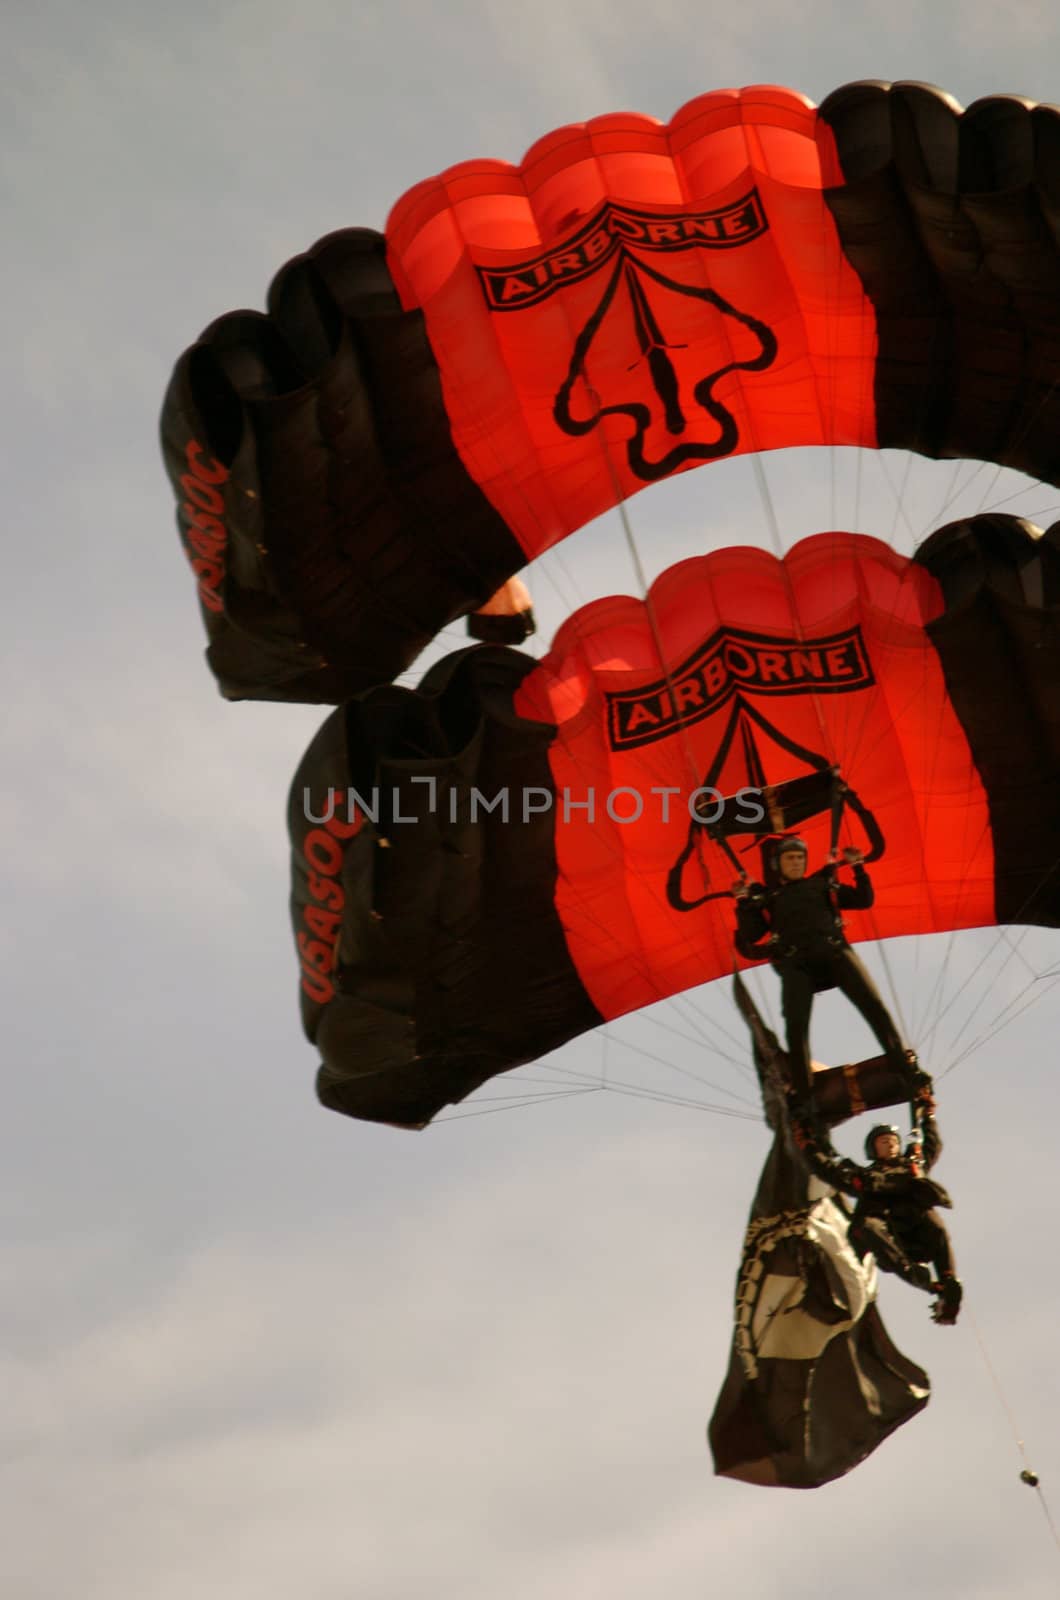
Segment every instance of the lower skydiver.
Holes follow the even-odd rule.
[[[903,1152],[900,1131],[892,1125],[876,1125],[866,1138],[865,1151],[870,1163],[866,1168],[836,1154],[819,1120],[792,1109],[793,1134],[809,1166],[824,1182],[856,1198],[847,1238],[860,1258],[871,1250],[879,1268],[937,1296],[931,1312],[937,1323],[952,1324],[957,1320],[964,1289],[955,1272],[951,1242],[936,1207],[952,1208],[947,1190],[926,1175],[940,1156],[942,1145],[934,1115],[935,1101],[926,1093],[920,1103],[920,1125]]]
[[[808,852],[803,840],[792,835],[777,841],[767,862],[768,886],[742,877],[731,888],[736,901],[737,928],[736,945],[741,954],[751,959],[768,958],[780,978],[792,1087],[798,1101],[810,1102],[812,1072],[808,1029],[815,994],[837,987],[862,1015],[876,1037],[890,1065],[909,1081],[911,1101],[928,1080],[902,1041],[895,1024],[870,977],[845,937],[841,910],[870,908],[875,898],[861,851],[849,847],[843,851],[843,863],[832,862],[812,874],[807,874]],[[841,863],[854,868],[854,884],[841,883],[836,874]]]

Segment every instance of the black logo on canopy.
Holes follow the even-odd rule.
[[[651,257],[738,248],[763,235],[769,227],[756,189],[731,205],[708,212],[646,213],[608,203],[560,246],[503,270],[477,268],[490,310],[513,312],[540,303],[558,291],[609,268],[603,291],[581,327],[572,330],[574,351],[553,403],[553,416],[559,428],[575,438],[592,432],[606,416],[625,416],[633,424],[624,446],[630,471],[644,482],[656,481],[689,464],[727,456],[738,448],[739,432],[735,416],[715,392],[722,380],[736,371],[759,371],[774,363],[779,345],[769,324],[740,309],[709,285],[663,272]],[[686,326],[690,299],[713,309],[720,319],[716,331],[726,358],[706,373],[682,379],[671,353],[688,347],[672,330]],[[622,325],[621,338],[633,356],[623,377],[588,375],[594,344],[618,319]]]
[[[794,696],[844,693],[869,688],[876,682],[860,627],[855,626],[840,632],[806,639],[788,638],[741,629],[725,628],[718,630],[666,676],[631,690],[606,692],[608,743],[618,752],[652,743],[711,716],[737,693],[786,698]]]
[[[762,840],[790,830],[816,816],[830,815],[832,848],[837,844],[841,819],[848,811],[861,823],[866,861],[876,860],[884,853],[885,839],[874,815],[843,779],[839,768],[820,754],[790,738],[737,693],[716,751],[701,781],[701,788],[709,793],[703,820],[692,819],[684,847],[667,875],[666,897],[675,910],[690,911],[710,900],[727,896],[729,890],[709,890],[709,875],[700,851],[705,836],[721,849],[737,872],[744,867],[733,846],[744,836],[743,852]],[[778,782],[772,781],[755,728],[779,751],[789,772],[793,756],[804,771]],[[690,898],[686,880],[693,857],[699,865],[691,873],[705,891]],[[723,782],[738,771],[738,780]],[[776,756],[769,764],[775,770]]]

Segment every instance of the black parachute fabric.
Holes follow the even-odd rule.
[[[464,470],[451,442],[437,369],[419,312],[403,310],[387,270],[384,237],[370,230],[351,229],[324,238],[279,273],[269,292],[269,315],[246,311],[223,316],[181,357],[167,393],[162,418],[163,452],[178,501],[182,537],[196,575],[209,639],[208,662],[227,697],[336,702],[399,673],[447,621],[483,604],[526,556]]]
[[[754,1197],[737,1280],[734,1336],[729,1368],[707,1431],[717,1473],[759,1485],[799,1488],[819,1487],[851,1470],[928,1403],[929,1375],[897,1350],[886,1331],[875,1302],[877,1270],[871,1255],[860,1261],[847,1241],[847,1212],[832,1190],[812,1175],[792,1139],[782,1087],[786,1070],[784,1053],[758,1013],[741,979],[734,981],[736,1001],[750,1028],[766,1120],[775,1136]]]
[[[282,269],[268,294],[268,314],[239,311],[216,320],[178,362],[164,402],[161,437],[182,540],[198,582],[210,664],[226,697],[338,702],[397,676],[446,622],[481,606],[507,576],[580,525],[667,472],[749,449],[836,443],[982,458],[1060,482],[1060,115],[1012,96],[986,98],[964,112],[944,93],[920,84],[857,83],[834,92],[817,111],[793,91],[765,88],[701,96],[665,127],[647,118],[623,118],[628,151],[610,117],[545,137],[520,169],[475,162],[419,186],[395,206],[385,235],[358,228],[333,233]],[[761,135],[740,172],[749,189],[735,207],[727,151],[745,126]],[[674,169],[651,202],[639,163],[647,149]],[[605,141],[615,192],[594,189],[596,131]],[[676,209],[673,196],[695,165],[704,192]],[[623,424],[600,449],[598,404]],[[542,219],[536,233],[513,220],[523,208]],[[563,188],[562,214],[550,215],[552,179]],[[739,354],[717,366],[732,337]]]
[[[483,807],[471,816],[474,789],[489,802],[499,793],[545,796],[552,789],[547,753],[555,729],[516,716],[511,695],[536,662],[510,648],[484,645],[448,656],[429,673],[417,692],[381,687],[331,714],[307,751],[291,788],[292,913],[302,969],[303,1025],[323,1056],[316,1087],[323,1105],[350,1115],[417,1127],[446,1104],[460,1100],[491,1076],[559,1046],[603,1020],[585,992],[567,948],[554,901],[556,866],[552,816],[535,809],[527,819]],[[349,823],[351,790],[364,804]]]
[[[916,559],[940,581],[946,609],[927,629],[943,666],[949,697],[969,737],[972,754],[987,793],[995,856],[1006,868],[996,876],[997,922],[1060,926],[1060,522],[1042,532],[1025,520],[994,512],[951,523],[933,533],[918,549]]]

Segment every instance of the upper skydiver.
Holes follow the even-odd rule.
[[[854,884],[841,883],[836,875],[840,864],[834,860],[812,874],[807,874],[808,850],[802,838],[788,836],[779,840],[767,860],[768,887],[741,875],[731,889],[737,903],[737,949],[750,959],[767,957],[779,975],[793,1090],[798,1101],[810,1102],[811,1083],[809,1027],[814,994],[837,987],[864,1017],[890,1063],[910,1084],[910,1099],[927,1083],[912,1052],[907,1050],[877,989],[845,937],[842,909],[870,909],[875,897],[861,850],[846,848],[842,860],[854,869]]]

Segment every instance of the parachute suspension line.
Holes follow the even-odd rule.
[[[958,934],[958,929],[952,929],[945,937],[945,952],[918,1020],[918,1027],[925,1036],[925,1046],[930,1046],[942,1018],[990,956],[992,946],[984,953],[974,971],[962,984],[959,990],[947,1000],[944,1000]],[[975,846],[977,851],[989,826],[989,821],[984,821]],[[922,877],[922,893],[926,888],[926,864]]]
[[[946,999],[946,989],[949,979],[959,930],[953,929],[946,936],[945,953],[920,1018],[920,1026],[924,1033],[925,1048],[933,1048],[934,1039],[942,1021],[981,970],[991,959],[997,947],[997,938],[990,941],[974,967],[950,996]]]
[[[755,447],[751,453],[751,463],[759,495],[765,514],[776,556],[781,565],[790,602],[792,598],[790,580],[783,565],[784,559],[783,542],[775,507],[759,452]],[[814,708],[823,746],[834,760],[834,749],[824,718],[819,696],[811,692],[810,700]],[[794,616],[794,605],[791,604],[797,637],[802,641],[802,630]]]
[[[629,513],[627,502],[606,438],[600,428],[602,451],[612,483],[615,501],[631,562],[641,593],[660,669],[667,687],[671,705],[677,707],[676,686],[665,655],[655,607]],[[693,750],[683,721],[677,728],[693,791],[698,786],[698,771]],[[705,893],[710,891],[710,873],[703,856],[700,837],[696,835],[696,859]],[[598,419],[602,413],[600,396],[585,377],[584,381],[591,404]]]
[[[929,792],[933,790],[938,761],[941,753],[941,735],[944,712],[942,700],[938,703],[933,740],[927,726],[923,724],[920,744],[921,770],[927,774],[927,785]],[[904,1019],[902,1025],[909,1043],[914,1049],[918,1038],[916,1014],[921,976],[920,958],[922,941],[918,939],[914,941],[913,971],[910,987],[910,1022],[907,1030]],[[930,902],[930,885],[927,856],[922,837],[921,847],[918,852],[919,868],[919,896],[921,904]],[[926,704],[929,672],[929,665],[926,654],[921,657],[920,681],[922,694]]]
[[[555,546],[535,559],[535,571],[540,570],[555,591],[567,613],[573,612],[581,602],[577,592],[577,585],[574,585],[575,597],[573,601],[564,593],[550,565],[543,565],[546,557],[553,561],[560,567],[567,582],[573,583],[570,573],[556,551]],[[536,567],[536,562],[542,562],[540,568]]]
[[[751,1070],[743,1059],[729,1054],[709,1034],[704,1032],[701,1024],[726,1038],[739,1051],[743,1043],[716,1019],[693,1004],[685,998],[688,1010],[691,1014],[688,1018],[690,1025],[697,1030],[698,1038],[692,1039],[656,1017],[646,1018],[652,1025],[674,1034],[697,1047],[704,1047],[735,1067],[745,1076],[751,1076]],[[565,595],[549,566],[543,566],[542,570],[559,597],[566,611],[572,611],[585,602],[576,579],[563,559],[556,546],[541,554],[557,563],[575,595],[574,601]],[[669,1002],[680,1015],[679,996],[669,996]],[[722,1094],[732,1092],[702,1079],[709,1087],[717,1087]],[[615,475],[608,456],[608,464],[614,485]],[[643,587],[643,567],[639,576]],[[624,502],[620,500],[619,505],[624,513]]]
[[[890,533],[890,544],[898,549],[898,528],[900,519],[910,536],[911,549],[915,550],[918,541],[908,510],[907,502],[914,454],[905,451],[905,463],[900,482],[896,483],[883,452],[875,451],[880,470],[894,503],[894,511]],[[917,1042],[917,1034],[909,1028],[885,941],[877,940],[890,994],[905,1038],[913,1045]],[[933,740],[924,729],[925,768],[929,765],[933,774],[941,752],[942,732],[942,707]],[[856,460],[855,505],[855,526],[860,530],[860,521],[864,451],[859,449]],[[856,760],[857,750],[867,724],[867,707],[854,743],[844,737],[844,747],[848,749],[848,762],[852,769]],[[921,897],[927,897],[930,892],[927,859],[921,851],[919,867]],[[957,462],[951,479],[950,494],[954,493],[962,462]],[[947,965],[955,936],[950,933],[947,948]],[[920,945],[916,943],[914,960],[919,971]],[[931,995],[941,994],[937,978]],[[914,1030],[919,1026],[916,1018],[912,1018]],[[927,660],[923,664],[923,674],[927,673]],[[930,1014],[930,1000],[925,1013]],[[875,920],[869,912],[870,922]]]
[[[995,1016],[985,1032],[976,1039],[938,1075],[943,1076],[954,1070],[979,1049],[996,1037],[1021,1015],[1030,1009],[1049,993],[1060,981],[1060,973],[1042,973],[1032,980],[1010,1001]],[[1012,1010],[1034,984],[1048,977],[1052,980],[1016,1010]],[[1012,1014],[1005,1016],[1006,1011]]]
[[[784,557],[783,542],[775,507],[765,471],[757,448],[753,448],[750,454],[752,469],[761,502],[769,529],[776,556],[781,561]]]
[[[759,453],[752,452],[752,466],[774,545],[779,559],[783,560],[782,540],[775,508]],[[904,1037],[910,1038],[891,964],[883,941],[877,941],[890,992]],[[833,753],[818,696],[813,694],[811,698],[814,705],[823,742],[831,755]],[[867,723],[867,708],[862,716],[861,729],[862,734]]]
[[[783,550],[782,539],[775,507],[758,451],[754,450],[751,455],[752,467],[777,557],[783,562]],[[877,941],[883,962],[891,997],[897,1011],[902,1031],[906,1039],[910,1039],[890,962],[883,941]],[[818,695],[812,694],[811,698],[817,717],[823,743],[830,755],[834,756]],[[867,724],[867,707],[862,716],[861,733]]]
[[[912,453],[906,452],[905,466],[901,482],[895,494],[895,505],[889,541],[897,549],[897,537],[898,523],[900,516],[905,522],[912,536],[912,528],[905,514],[905,501],[913,459]]]
[[[892,476],[883,450],[878,450],[877,455],[881,471],[893,496],[896,508],[893,535],[900,517],[909,535],[913,550],[917,543],[917,534],[906,512],[904,500],[905,479],[901,486],[896,486]]]
[[[489,1110],[452,1111],[433,1119],[437,1122],[518,1109],[529,1105],[605,1091],[708,1112],[741,1120],[759,1120],[751,1100],[688,1069],[675,1066],[672,1062],[629,1041],[615,1038],[614,1043],[647,1060],[668,1067],[708,1089],[713,1089],[738,1102],[736,1106],[724,1105],[661,1088],[653,1088],[608,1075],[605,1081],[593,1073],[548,1059],[528,1063],[521,1075],[514,1072],[506,1075],[505,1083],[527,1084],[525,1092],[476,1094],[475,1107],[488,1104]],[[559,1076],[565,1083],[556,1083],[549,1075]],[[703,1041],[689,1041],[699,1046]]]
[[[1007,925],[999,930],[1001,936],[1010,947],[1014,955],[1018,957],[1025,969],[1032,977],[1037,978],[1050,975],[1048,973],[1042,974],[1037,973],[1029,961],[1021,952],[1020,947],[1031,930],[1030,925],[1024,928],[1018,938],[1013,941]]]
[[[762,452],[755,434],[753,419],[750,415],[746,419],[752,470],[776,557],[781,564],[781,571],[788,594],[795,634],[802,642],[803,631],[795,615],[791,583],[784,561],[783,540],[775,505],[769,486],[762,459]],[[811,692],[810,698],[817,720],[823,748],[835,766],[835,747],[829,736],[819,695]],[[836,411],[835,363],[830,361],[828,401],[833,419]],[[729,328],[725,326],[723,333],[733,367],[738,364]],[[834,501],[835,475],[834,468],[835,454],[833,445],[831,452],[833,505]],[[818,391],[817,397],[823,418],[828,413],[828,407]],[[838,275],[833,282],[838,295]],[[707,287],[705,263],[701,262]],[[834,319],[830,318],[828,324],[831,329]]]
[[[737,1050],[743,1049],[743,1041],[720,1023],[690,1005],[686,994],[679,993],[668,997],[668,1003],[680,1018],[682,1014],[682,1003],[688,1004],[693,1014],[690,1025],[695,1026],[695,1016],[699,1015],[716,1028],[717,1032],[730,1041]],[[654,1025],[688,1043],[696,1044],[702,1041],[702,1034],[698,1040],[690,1037],[671,1024],[664,1023],[661,1019],[652,1018]],[[714,1044],[715,1051],[725,1059],[740,1067],[747,1075],[751,1075],[751,1070],[743,1060],[727,1054]]]
[[[779,558],[783,560],[782,541],[774,504],[758,453],[752,454],[752,464],[761,500],[764,507],[772,538]],[[889,958],[883,941],[877,940],[890,992],[904,1036],[910,1038]],[[818,696],[814,694],[810,697],[815,708],[823,741],[830,754],[833,753]],[[867,707],[862,715],[858,738],[855,742],[855,749],[867,724]]]
[[[436,1127],[444,1123],[512,1111],[526,1106],[600,1092],[599,1086],[593,1083],[581,1088],[560,1089],[527,1095],[502,1097],[484,1097],[488,1099],[496,1099],[498,1103],[489,1105],[483,1109],[470,1109],[438,1114],[432,1119],[431,1126]]]
[[[758,1120],[752,1101],[706,1079],[690,1069],[675,1069],[694,1082],[727,1095],[739,1102],[737,1106],[721,1105],[682,1093],[632,1082],[610,1075],[606,1082],[588,1070],[563,1065],[546,1058],[529,1064],[521,1070],[556,1074],[569,1081],[571,1087],[562,1087],[546,1079],[507,1074],[505,1080],[528,1084],[535,1092],[516,1095],[476,1095],[476,1104],[492,1100],[500,1107],[503,1101],[513,1108],[521,1104],[549,1098],[562,1098],[575,1094],[604,1091],[649,1097],[663,1103],[687,1106],[745,1120]],[[611,1042],[654,1063],[671,1066],[670,1062],[625,1040],[615,1038]]]
[[[675,683],[664,653],[657,615],[625,499],[618,497],[617,508],[632,563],[640,588],[660,668],[665,680],[672,704],[676,707]],[[693,788],[698,782],[698,771],[684,722],[679,724],[679,733]],[[709,876],[700,856],[704,874],[704,887],[709,889]],[[607,456],[617,488],[617,477],[608,451]],[[594,399],[599,403],[594,391]]]
[[[943,498],[942,502],[921,532],[921,539],[928,532],[934,530],[949,510],[954,505],[967,486],[974,480],[975,472],[966,484],[962,484],[958,489],[958,481],[968,462],[959,458],[954,464],[950,479],[949,487]]]
[[[681,1075],[727,1096],[745,1106],[751,1107],[754,1103],[744,1095],[713,1082],[692,1069],[682,1067],[669,1060],[628,1041],[616,1041],[633,1053],[645,1059],[664,1066]],[[612,1080],[608,1087],[614,1087],[618,1080]],[[660,1094],[664,1092],[653,1089],[652,1094]],[[729,1108],[733,1114],[737,1114],[733,1108]]]
[[[937,1026],[937,1019],[932,1027],[928,1029],[929,1020],[942,1003],[942,996],[950,967],[956,936],[956,931],[950,931],[945,937],[945,952],[928,994],[922,1011],[916,1017],[915,1024],[920,1031],[928,1030],[925,1035],[925,1048]]]
[[[1053,1541],[1060,1555],[1060,1535],[1038,1478],[1030,1464],[1025,1448],[1025,1444],[1004,1390],[991,1360],[982,1334],[973,1312],[969,1309],[968,1316],[971,1323],[982,1360],[989,1376],[1023,1463],[1023,1467],[1019,1475],[1021,1481],[1035,1489]]]
[[[647,1089],[611,1083],[605,1086],[593,1081],[580,1088],[567,1089],[510,1097],[480,1110],[465,1110],[436,1115],[430,1125],[435,1127],[442,1123],[494,1114],[507,1113],[533,1105],[607,1091],[630,1098],[644,1100],[746,1121],[761,1122],[760,1114],[711,1104]]]
[[[958,997],[996,951],[1005,933],[1004,926],[996,931],[986,951],[959,989],[951,998],[944,1009],[940,1013],[935,1025],[936,1028],[944,1015],[948,1012]],[[1035,882],[1023,902],[1011,918],[1011,924],[1019,924],[1023,913],[1043,886],[1060,871],[1060,856],[1058,856],[1047,870]],[[1016,1002],[1011,1000],[1001,1010],[993,1020],[996,1021]],[[959,1060],[963,1060],[970,1053],[970,1049],[963,1053]],[[950,1070],[958,1063],[954,1062],[946,1071]],[[978,1043],[987,1042],[981,1038]],[[1006,960],[1011,959],[1011,949],[1010,955]],[[991,1033],[988,1037],[994,1037]],[[1017,948],[1020,941],[1017,941]],[[1031,981],[1038,981],[1037,978]],[[1021,998],[1017,995],[1016,999]],[[1022,993],[1026,992],[1025,988]]]
[[[947,1053],[954,1051],[976,1016],[988,998],[989,989],[985,984],[975,1004],[968,1012],[958,1031],[950,1041]],[[996,983],[1014,958],[1019,955],[1020,946],[1025,940],[1030,930],[1026,927],[1014,944],[1010,943],[1008,953],[1002,961],[992,981]],[[994,942],[989,954],[993,954],[1000,946],[1002,939],[998,938]],[[1032,971],[1032,981],[1036,981],[1038,976]]]
[[[993,502],[989,510],[994,511],[1031,492],[1029,486],[1023,486]],[[1031,521],[1055,516],[1060,510],[1060,504],[1029,511],[1020,512],[1014,514],[1026,516]]]
[[[615,496],[615,507],[619,516],[631,563],[644,605],[660,670],[668,689],[672,704],[676,705],[675,682],[666,658],[654,603],[629,510],[607,441],[600,429],[602,451],[612,483]],[[681,1015],[681,1000],[706,1023],[730,1040],[738,1050],[742,1044],[728,1029],[707,1014],[700,1012],[687,997],[669,996],[669,1002]],[[694,753],[686,728],[682,724],[678,731],[693,791],[698,784],[699,775]],[[695,856],[704,892],[709,892],[711,884],[709,869],[703,855],[702,837],[697,833]],[[711,1041],[707,1046],[737,1066],[746,1077],[751,1075],[745,1060],[731,1057]],[[584,380],[590,403],[599,415],[601,398],[585,377]],[[674,1070],[683,1071],[672,1063],[664,1063]]]
[[[910,1045],[912,1041],[907,1024],[898,988],[896,984],[885,940],[877,940],[879,955],[885,971],[888,985],[897,1014],[903,1037]]]
[[[625,1039],[613,1039],[615,1044],[647,1060],[669,1066],[672,1070],[744,1103],[748,1103],[742,1094],[715,1083],[690,1069],[677,1066],[643,1047]],[[745,1063],[738,1058],[730,1055],[701,1032],[696,1037],[692,1037],[658,1018],[644,1018],[658,1028],[697,1048],[705,1046],[722,1059],[747,1072]],[[739,1049],[743,1043],[707,1015],[702,1020],[712,1025]],[[662,997],[677,1010],[676,1002],[681,996]],[[694,1016],[690,1024],[695,1027]]]
[[[924,1039],[923,1049],[928,1049],[936,1031],[949,977],[956,940],[955,932],[951,931],[946,937],[945,952],[922,1009],[918,1005],[919,1016],[914,1018],[915,1039]],[[923,749],[925,757],[930,749],[930,763],[924,762],[928,791],[933,792],[944,736],[945,705],[939,701],[933,739],[925,725]],[[929,902],[931,898],[931,883],[926,852],[922,849],[920,855],[919,891],[922,901]],[[966,818],[962,826],[962,840],[973,857],[978,852],[989,824],[985,819],[974,842],[967,835],[968,822]],[[921,941],[917,940],[915,946],[915,969],[918,977]],[[928,663],[926,655],[922,663],[922,682],[925,688]]]

